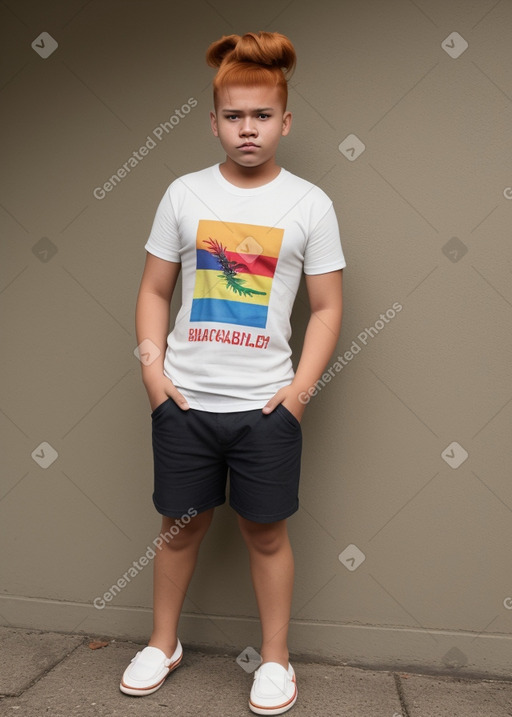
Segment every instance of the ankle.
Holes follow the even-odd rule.
[[[274,650],[267,648],[262,648],[261,653],[262,663],[273,662],[280,664],[286,669],[288,669],[289,661],[289,655],[288,650]]]
[[[148,647],[149,646],[155,647],[163,651],[167,658],[171,658],[177,647],[177,638],[171,639],[167,637],[161,637],[157,635],[152,635],[148,643]]]

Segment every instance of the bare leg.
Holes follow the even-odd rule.
[[[251,575],[259,611],[262,631],[261,657],[263,662],[277,662],[287,668],[289,657],[287,644],[288,626],[290,617],[294,574],[294,559],[287,532],[286,520],[265,524],[250,521],[238,516],[240,529],[249,551]]]
[[[169,658],[177,647],[177,631],[179,619],[187,590],[194,571],[201,542],[212,520],[214,508],[198,514],[167,542],[163,542],[161,548],[156,550],[154,563],[153,610],[153,631],[148,644],[162,650]],[[176,524],[174,518],[163,517],[161,535],[172,534],[177,532],[169,530]]]

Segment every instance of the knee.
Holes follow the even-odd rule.
[[[250,550],[254,550],[261,554],[270,555],[274,554],[284,547],[288,542],[288,538],[286,528],[282,520],[280,523],[260,524],[240,518],[239,522],[241,533],[245,542]]]
[[[206,511],[205,513],[201,513],[186,522],[182,519],[178,519],[167,517],[163,517],[161,531],[159,537],[162,542],[161,547],[168,546],[169,548],[178,550],[196,543],[200,543],[207,531],[211,522],[213,511]]]

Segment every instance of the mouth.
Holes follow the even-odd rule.
[[[243,149],[248,148],[246,149],[253,148],[258,148],[258,145],[255,144],[251,142],[246,142],[239,146],[238,145],[238,149]]]

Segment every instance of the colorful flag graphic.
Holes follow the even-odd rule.
[[[265,328],[273,279],[284,233],[283,229],[254,225],[205,220],[199,220],[196,243],[197,258],[196,265],[196,277],[190,321],[217,322]]]

